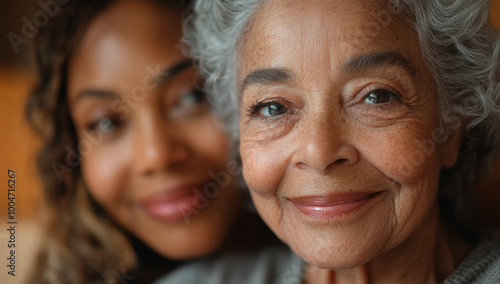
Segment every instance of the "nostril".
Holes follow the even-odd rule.
[[[341,164],[347,161],[347,159],[343,158],[344,159],[339,159],[334,162],[336,164]]]

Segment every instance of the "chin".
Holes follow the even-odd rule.
[[[161,225],[155,230],[142,230],[151,233],[145,234],[140,233],[139,238],[143,240],[148,246],[159,254],[168,259],[179,261],[203,257],[215,252],[221,247],[228,234],[229,228],[224,223],[220,224],[204,218],[196,218],[188,225],[184,224],[180,224],[176,226],[165,226]]]
[[[177,260],[179,261],[204,257],[209,255],[213,253],[219,249],[222,245],[222,241],[215,240],[211,241],[203,240],[192,240],[192,239],[188,242],[183,243],[178,241],[175,245],[164,247],[168,242],[167,241],[160,246],[154,249],[164,257],[173,260]],[[207,234],[200,234],[201,237],[207,237]]]
[[[373,258],[372,255],[368,256],[368,255],[340,255],[333,253],[330,255],[316,256],[312,256],[312,258],[303,259],[308,263],[319,268],[331,270],[344,270],[353,268],[361,266],[369,262]]]
[[[351,249],[348,244],[339,246],[336,244],[331,244],[332,245],[306,247],[294,249],[294,251],[308,263],[315,266],[323,269],[338,270],[349,269],[363,265],[371,261],[376,255],[376,250],[366,247],[355,250]]]
[[[377,230],[375,227],[359,225],[334,227],[330,226],[322,226],[318,227],[310,226],[301,227],[297,225],[286,231],[286,241],[295,253],[304,259],[308,263],[320,268],[334,270],[338,270],[347,269],[360,266],[369,262],[386,250],[387,242],[390,238],[390,234],[384,230]]]

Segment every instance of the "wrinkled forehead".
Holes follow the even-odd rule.
[[[298,60],[317,60],[323,62],[325,58],[317,51],[322,51],[330,56],[339,56],[343,53],[365,53],[373,51],[390,49],[399,51],[410,58],[419,52],[417,35],[411,26],[404,21],[394,10],[389,1],[385,0],[355,0],[351,1],[335,0],[297,0],[293,1],[273,0],[268,0],[263,2],[252,18],[247,32],[242,39],[240,47],[240,54],[245,58],[244,62],[245,68],[256,68],[266,62],[261,62],[271,57],[278,61],[289,60],[291,56],[296,56]]]

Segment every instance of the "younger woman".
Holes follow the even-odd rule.
[[[202,83],[189,60],[180,51],[182,17],[188,3],[181,1],[100,0],[96,1],[73,1],[61,6],[57,15],[38,33],[35,44],[39,81],[28,102],[27,113],[30,122],[43,138],[44,146],[39,156],[38,164],[43,178],[46,215],[46,238],[30,283],[145,283],[177,266],[180,261],[209,255],[221,247],[242,207],[242,193],[236,189],[235,177],[239,174],[239,167],[230,158],[227,136],[217,128],[200,88]],[[257,232],[264,230],[251,216],[245,226],[257,225]],[[232,243],[248,244],[235,235]]]

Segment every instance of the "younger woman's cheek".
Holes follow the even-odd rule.
[[[116,198],[124,192],[119,192],[122,181],[124,181],[126,176],[124,167],[123,154],[115,153],[112,151],[101,151],[97,148],[94,152],[87,156],[82,158],[82,168],[83,178],[85,183],[93,197],[100,203],[107,203]]]

